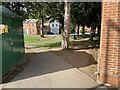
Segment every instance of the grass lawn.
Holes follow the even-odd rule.
[[[25,35],[24,38],[24,42],[27,43],[39,42],[40,40],[38,37],[37,39],[35,35],[35,37],[32,35]]]
[[[25,43],[32,43],[32,47],[33,46],[49,49],[50,48],[54,48],[61,47],[61,43],[62,39],[61,35],[45,35],[45,37],[41,37],[40,35],[25,35],[24,38]],[[70,43],[69,47],[75,49],[73,48],[81,49],[85,49],[93,47],[97,47],[95,46],[98,45],[98,41],[97,43],[96,41],[98,38],[98,36],[96,36],[92,39],[96,40],[93,42],[91,43],[88,42],[89,38],[89,35],[82,35],[84,36],[79,36],[79,39],[78,40],[74,40],[73,37],[70,37]]]
[[[42,37],[39,35],[25,35],[24,38],[25,43],[37,43],[35,42],[41,43],[52,42],[61,41],[61,39],[62,39],[60,35],[46,35],[43,37]]]
[[[61,43],[62,39],[61,35],[45,35],[45,37],[41,37],[40,35],[25,35],[24,38],[24,42],[27,43],[32,43],[32,47],[33,46],[49,49],[47,48],[52,48],[61,47]],[[70,45],[72,43],[73,39],[70,39]]]

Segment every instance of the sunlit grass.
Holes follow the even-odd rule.
[[[40,35],[25,35],[24,39],[25,43],[32,43],[32,46],[43,48],[49,49],[50,48],[60,48],[61,47],[61,43],[62,39],[61,35],[45,35],[45,37],[41,37]],[[83,49],[87,48],[96,47],[97,44],[98,46],[98,42],[96,42],[96,39],[97,41],[99,37],[98,36],[94,36],[94,38],[93,38],[95,41],[90,43],[89,40],[89,35],[84,35],[82,36],[78,36],[80,37],[76,40],[73,39],[73,35],[71,38],[70,36],[70,41],[69,48],[76,48],[81,49],[85,48]]]
[[[32,42],[39,42],[40,40],[41,39],[31,36],[29,36],[25,35],[24,37],[24,41],[25,43]]]

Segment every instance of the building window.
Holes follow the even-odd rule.
[[[29,25],[30,27],[30,24]]]
[[[52,24],[52,27],[54,27],[54,24]]]
[[[58,27],[58,24],[56,24],[56,27]]]
[[[32,23],[32,26],[34,26],[34,23]]]
[[[34,32],[34,30],[31,31]]]

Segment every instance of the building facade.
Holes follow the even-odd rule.
[[[103,2],[102,5],[102,23],[101,27],[102,25],[101,38],[100,51],[99,66],[98,71],[100,72],[98,76],[98,80],[103,83],[108,83],[116,85],[120,87],[120,2],[118,1],[114,1],[116,2]]]
[[[23,21],[23,26],[24,34],[40,34],[40,27],[38,23],[38,19],[25,19],[27,20]]]
[[[55,34],[59,34],[59,22],[57,22],[56,20],[50,23],[50,31]]]

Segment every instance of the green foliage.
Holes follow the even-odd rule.
[[[56,20],[58,20],[61,25],[61,27],[60,31],[63,30],[64,24],[64,2],[4,2],[1,4],[11,10],[17,14],[21,16],[25,19],[26,18],[33,18],[40,19],[39,20],[42,24],[42,29],[43,27],[44,20],[45,21],[50,19],[51,21]],[[72,23],[75,23],[77,25],[86,26],[84,25],[91,27],[94,25],[94,27],[92,28],[94,28],[98,27],[100,32],[101,20],[101,2],[71,2],[71,18],[72,24],[70,26],[71,32],[74,32],[75,25]],[[84,28],[82,31],[83,35],[84,33]],[[43,34],[41,35],[44,36]],[[43,32],[43,28],[42,31]],[[43,20],[41,20],[40,20],[41,19]]]
[[[47,15],[46,9],[47,11],[47,6],[45,2],[30,2],[26,3],[28,7],[26,8],[28,8],[30,13],[28,14],[31,16],[35,18],[39,18],[37,19],[42,18],[44,17],[45,19]]]
[[[75,32],[76,24],[73,22],[71,22],[70,25],[70,29],[71,33],[74,33]]]
[[[2,6],[6,7],[7,8],[17,14],[21,16],[25,19],[26,18],[28,18],[29,14],[29,13],[28,9],[29,11],[27,3],[23,2],[2,2]]]
[[[83,27],[80,31],[82,34],[83,36],[85,34],[85,30],[84,32]]]
[[[95,27],[93,28],[99,27],[100,29],[101,23],[101,3],[99,2],[74,2],[72,3],[71,4],[71,15],[72,21],[73,21],[78,25],[85,26],[85,25],[89,27],[93,26],[94,23]],[[81,31],[84,33],[84,30]]]
[[[73,21],[77,24],[82,25],[86,22],[86,18],[92,13],[92,4],[89,2],[75,2],[71,4],[71,16]]]
[[[47,11],[48,15],[51,19],[51,21],[58,20],[58,21],[61,25],[61,29],[63,29],[64,23],[64,3],[62,2],[49,2],[51,3],[47,3],[47,9],[48,7]]]

